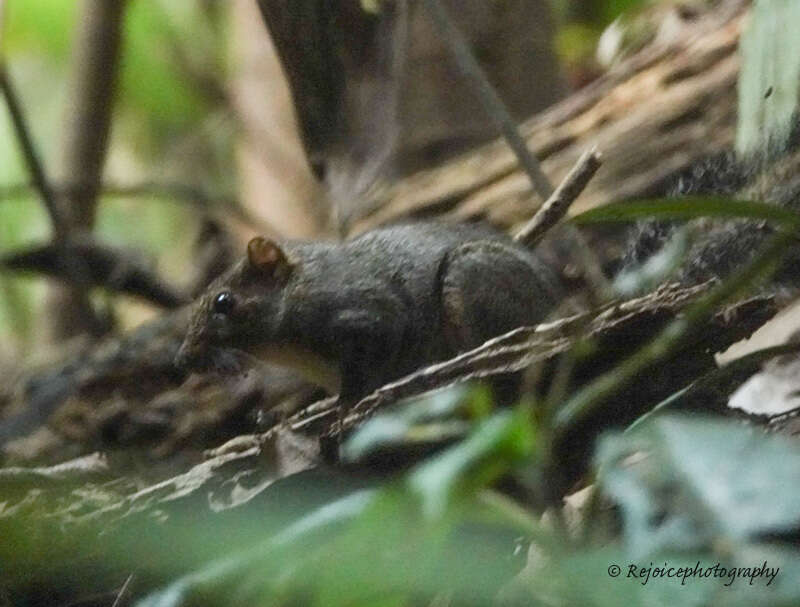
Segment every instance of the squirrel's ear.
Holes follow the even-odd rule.
[[[251,239],[247,246],[248,260],[250,264],[253,268],[265,273],[278,277],[283,276],[291,269],[291,265],[284,252],[278,244],[271,240],[266,239],[262,237],[256,237]]]

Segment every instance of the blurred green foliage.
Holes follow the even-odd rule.
[[[230,193],[234,187],[233,121],[214,87],[224,88],[228,57],[227,9],[212,8],[201,2],[169,2],[162,0],[130,0],[126,11],[120,75],[104,181],[113,185],[128,185],[147,182],[177,183],[198,187],[207,193]],[[70,109],[66,95],[79,3],[61,0],[8,0],[3,25],[3,52],[50,180],[58,182],[63,133],[61,126]],[[171,279],[178,283],[184,277],[198,212],[185,202],[154,195],[131,198],[103,195],[97,208],[97,236],[112,243],[137,246]],[[25,353],[34,341],[34,328],[41,317],[45,279],[0,273],[0,340],[14,346],[4,354]],[[27,196],[0,200],[0,253],[49,238],[49,221],[35,192]],[[21,161],[5,110],[0,115],[0,187],[29,181]],[[120,307],[124,323],[126,306]]]
[[[623,14],[645,4],[652,3],[654,0],[553,0],[554,11],[560,20],[566,22],[582,22],[600,27],[604,27]]]
[[[4,50],[9,58],[22,54],[35,54],[41,59],[48,61],[55,67],[59,67],[69,53],[78,2],[61,2],[57,0],[36,0],[27,2],[5,2]]]
[[[368,489],[357,490],[302,514],[276,532],[254,534],[251,547],[230,547],[231,553],[183,576],[137,603],[141,607],[187,607],[191,605],[418,605],[446,597],[449,605],[495,605],[570,604],[610,606],[622,604],[765,605],[791,604],[800,599],[796,575],[800,568],[800,551],[763,538],[796,530],[798,518],[797,466],[800,450],[784,438],[766,436],[732,423],[668,415],[641,425],[634,433],[609,435],[601,444],[596,459],[598,490],[620,510],[623,535],[614,539],[614,521],[592,506],[584,510],[581,525],[593,533],[571,533],[489,488],[492,480],[542,463],[532,452],[530,438],[535,433],[528,410],[499,412],[476,424],[466,440],[397,478]],[[703,571],[718,565],[735,576],[701,577],[631,577],[629,568],[668,567],[692,569],[698,564]],[[748,572],[765,564],[773,571],[750,579]],[[305,491],[322,493],[322,485],[310,484]],[[442,488],[458,486],[469,490],[443,493]],[[614,564],[623,570],[618,577],[608,573]],[[193,542],[210,532],[198,528]],[[418,408],[436,401],[424,400],[411,405]]]

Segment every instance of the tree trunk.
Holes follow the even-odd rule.
[[[380,3],[377,13],[364,12],[360,0],[349,0],[333,4],[319,0],[258,0],[289,81],[307,155],[318,177],[323,180],[333,202],[340,225],[364,210],[364,196],[377,182],[427,167],[494,135],[492,124],[453,63],[447,49],[421,3],[410,0]],[[500,3],[477,0],[446,0],[459,28],[464,32],[478,58],[518,120],[555,103],[565,91],[552,48],[552,29],[548,3],[542,0],[516,0]]]
[[[108,143],[121,44],[125,0],[84,0],[78,13],[76,38],[63,136],[61,171],[64,182],[80,186],[60,200],[61,208],[70,233],[90,231],[94,223],[96,204]],[[87,293],[77,286],[53,286],[50,296],[51,333],[54,338],[59,339],[94,331]]]
[[[235,62],[231,101],[242,130],[237,149],[241,203],[255,216],[274,228],[277,234],[293,238],[312,238],[322,236],[328,227],[328,209],[321,186],[311,171],[298,132],[296,115],[283,71],[272,42],[264,33],[257,6],[250,0],[237,0],[231,7],[235,35],[231,38]]]

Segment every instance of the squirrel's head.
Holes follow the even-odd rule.
[[[274,337],[282,299],[285,293],[285,288],[293,272],[294,266],[282,247],[274,241],[257,236],[248,243],[247,256],[212,283],[194,305],[188,331],[175,359],[176,365],[183,368],[206,369],[228,372],[239,370],[242,353]]]

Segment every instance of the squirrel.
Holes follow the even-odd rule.
[[[450,358],[504,332],[543,321],[561,299],[558,282],[551,270],[531,250],[486,226],[422,222],[375,229],[345,242],[314,242],[280,241],[257,237],[248,242],[247,256],[214,282],[195,305],[190,326],[176,357],[177,366],[199,370],[236,371],[251,357],[291,367],[339,397],[340,405],[349,406],[376,389],[423,366]]]
[[[548,262],[548,251],[533,253],[489,228],[423,223],[377,230],[345,243],[296,243],[253,239],[246,257],[204,291],[190,310],[148,323],[123,337],[114,348],[105,347],[42,376],[26,389],[28,409],[14,418],[0,420],[0,445],[38,425],[70,395],[97,376],[116,382],[121,369],[127,373],[141,355],[170,382],[182,382],[190,368],[239,370],[259,350],[273,360],[301,368],[334,393],[340,390],[352,400],[381,384],[519,326],[543,320],[569,287],[550,269],[561,257],[560,251]],[[692,166],[673,184],[652,195],[723,195],[742,199],[765,200],[800,212],[800,133],[784,149],[760,158],[739,158],[728,152]],[[669,278],[687,284],[725,276],[749,259],[772,229],[757,221],[717,220],[706,224],[676,275]],[[663,247],[677,230],[677,222],[645,222],[621,244],[623,259],[606,268],[610,276],[640,263]],[[800,246],[789,249],[768,287],[792,295],[800,286]],[[292,342],[276,333],[278,329],[291,329],[299,338]],[[155,349],[142,347],[152,342],[154,331],[158,336]],[[305,327],[301,319],[317,308]],[[376,308],[379,314],[367,322]],[[360,310],[363,322],[356,322]]]
[[[560,302],[566,289],[555,271],[532,251],[488,227],[424,222],[377,229],[342,243],[276,241],[258,237],[249,242],[246,258],[217,280],[195,305],[190,327],[175,362],[184,368],[238,371],[250,356],[293,367],[340,397],[342,403],[352,403],[385,384],[431,363],[447,359],[517,327],[540,323]],[[695,165],[679,179],[671,195],[734,195],[800,210],[800,181],[795,176],[800,160],[797,145],[756,161],[729,153]],[[763,222],[740,220],[694,221],[703,229],[676,274],[669,279],[688,285],[730,275],[750,259],[774,228]],[[636,266],[661,249],[677,231],[678,222],[642,222],[635,234],[627,236],[627,251],[614,273]],[[768,289],[794,294],[800,285],[800,247],[792,247],[779,266]]]

